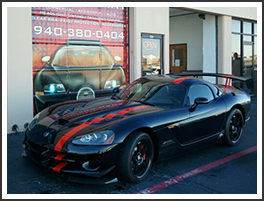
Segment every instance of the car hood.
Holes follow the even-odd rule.
[[[147,105],[137,102],[125,100],[114,100],[110,98],[103,98],[99,99],[94,99],[86,102],[80,101],[74,101],[62,103],[50,107],[46,112],[46,114],[40,114],[40,119],[34,128],[26,133],[30,140],[38,144],[52,146],[49,148],[54,148],[59,141],[66,136],[68,136],[66,141],[70,141],[78,136],[101,130],[109,129],[110,127],[135,116],[151,113],[163,110],[162,108]]]

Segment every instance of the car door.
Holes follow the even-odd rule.
[[[210,87],[204,84],[197,84],[190,87],[188,92],[188,96],[189,106],[190,108],[195,103],[195,99],[200,97],[207,98],[209,102],[206,104],[200,104],[193,110],[189,110],[189,118],[181,122],[180,127],[180,131],[177,136],[180,143],[188,143],[208,136],[216,133],[220,132],[223,124],[225,111],[225,104],[221,97],[215,97]]]

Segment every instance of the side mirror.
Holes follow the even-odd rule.
[[[195,104],[198,104],[196,105],[201,104],[208,104],[209,102],[207,98],[201,97],[199,97],[195,99]]]
[[[201,97],[199,97],[195,99],[194,104],[190,107],[190,111],[194,111],[199,104],[208,104],[209,102],[207,98]]]
[[[114,57],[115,61],[117,61],[118,62],[122,60],[121,57],[117,56]]]
[[[50,56],[45,56],[43,57],[42,58],[42,62],[46,63],[49,62],[50,58]]]

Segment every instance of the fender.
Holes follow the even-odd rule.
[[[173,134],[168,127],[171,123],[172,122],[176,123],[180,122],[189,117],[188,109],[186,108],[178,108],[174,110],[164,110],[160,108],[160,111],[134,116],[130,118],[124,119],[123,121],[116,124],[109,129],[111,129],[115,132],[119,133],[119,134],[115,140],[115,143],[123,143],[130,133],[143,128],[151,129],[152,131],[158,139],[162,142],[166,140],[166,139],[170,139],[172,138],[176,140]],[[163,131],[162,136],[158,134],[161,129]],[[177,113],[176,115],[174,114]]]

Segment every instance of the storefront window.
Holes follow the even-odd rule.
[[[32,11],[33,62],[34,92],[35,113],[55,103],[70,100],[76,100],[111,95],[113,88],[118,87],[122,87],[129,83],[129,68],[128,61],[129,57],[128,44],[128,8],[120,7],[33,7]]]
[[[241,22],[237,20],[232,20],[232,32],[236,32],[239,33],[241,32]]]
[[[243,63],[243,76],[250,77],[251,77],[251,73],[253,57],[253,52],[252,45],[248,44],[246,45],[244,45]]]
[[[257,36],[254,36],[254,77],[257,77]],[[254,23],[254,35],[257,35],[257,25],[258,24]]]
[[[254,37],[254,66],[253,64],[254,69],[253,76],[255,80],[254,81],[254,87],[256,91],[257,89],[257,37]]]
[[[252,23],[248,22],[243,22],[243,33],[248,34],[252,34]]]
[[[241,39],[240,35],[234,35],[233,33],[232,38],[232,72],[234,75],[238,75],[239,76],[241,72],[240,73],[241,65]]]
[[[256,71],[257,69],[257,37],[254,37],[254,67]]]
[[[250,36],[244,35],[243,37],[243,41],[252,41],[252,36]]]
[[[257,35],[257,25],[258,24],[254,23],[254,34]]]
[[[257,41],[257,24],[255,23],[243,21],[236,20],[232,20],[232,74],[237,75],[244,76],[250,78],[250,84],[238,83],[235,80],[233,83],[234,86],[241,87],[245,89],[252,94],[257,94],[256,81],[257,83]],[[241,24],[243,25],[241,30]]]

